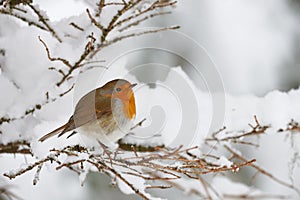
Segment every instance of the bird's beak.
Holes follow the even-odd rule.
[[[138,83],[133,83],[135,84],[131,84],[130,87],[131,88],[135,87],[137,84]]]

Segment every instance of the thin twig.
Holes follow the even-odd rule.
[[[1,144],[0,142],[0,154],[5,154],[3,153],[10,154],[26,154],[33,155],[31,151],[30,144],[30,143],[24,140],[20,140],[22,141],[18,141],[10,142],[6,144]]]
[[[98,12],[97,10],[96,16],[99,17],[101,15],[103,7],[105,6],[105,0],[100,0],[99,4],[98,5]]]
[[[73,22],[71,22],[70,25],[77,29],[81,31],[83,31],[85,30],[78,25]]]
[[[47,28],[46,28],[43,26],[39,24],[34,21],[27,19],[27,18],[12,12],[13,11],[8,11],[4,9],[0,9],[0,13],[3,14],[12,16],[17,18],[18,19],[19,19],[24,22],[26,22],[30,27],[31,25],[36,27],[42,30],[47,31],[48,31]]]
[[[117,31],[122,32],[132,27],[136,26],[149,19],[152,18],[163,15],[171,14],[171,12],[161,12],[159,13],[151,14],[140,19],[128,24],[124,27],[121,28]]]
[[[59,57],[55,58],[51,56],[49,49],[45,42],[42,40],[40,36],[38,36],[39,41],[42,43],[45,48],[45,49],[47,53],[48,59],[51,61],[59,61],[61,62],[70,68],[72,68],[72,66],[68,60],[64,59]]]
[[[262,174],[270,178],[276,182],[295,191],[296,191],[299,196],[300,196],[300,190],[293,185],[282,180],[274,176],[270,173],[265,170],[257,165],[252,163],[249,163],[249,165],[258,171]],[[246,159],[238,154],[227,145],[224,145],[225,148],[232,154],[237,158],[245,162],[247,161]]]
[[[103,168],[107,169],[123,182],[128,186],[138,195],[144,199],[148,200],[149,198],[145,196],[146,195],[142,193],[136,188],[126,179],[114,169],[115,168],[110,167],[103,162],[99,161],[98,162],[98,163],[93,162],[89,160],[87,161],[92,164],[96,167],[97,167],[99,171],[102,171]]]
[[[29,165],[23,169],[20,170],[16,172],[4,173],[3,175],[9,178],[9,179],[13,179],[25,173],[26,172],[27,172],[40,165],[43,163],[50,161],[53,161],[55,156],[53,155],[49,155],[49,156],[30,165]]]
[[[146,31],[138,32],[139,33],[134,33],[118,37],[109,41],[107,41],[99,45],[93,52],[90,56],[90,59],[94,57],[97,53],[105,47],[109,46],[115,43],[122,41],[122,40],[134,37],[142,36],[143,35],[156,33],[168,30],[175,30],[180,28],[180,26],[171,26],[169,27],[159,28]]]
[[[178,2],[175,1],[166,3],[167,4],[161,4],[160,1],[156,1],[153,3],[147,8],[142,11],[141,11],[136,14],[130,16],[124,19],[119,21],[119,22],[112,26],[114,27],[111,28],[114,28],[132,20],[133,19],[138,18],[138,17],[147,13],[159,7],[165,7],[174,5]],[[152,18],[153,17],[156,15],[160,15],[160,13],[156,14],[153,14]],[[147,16],[149,17],[152,15]]]
[[[54,30],[49,24],[46,19],[40,12],[39,10],[35,8],[32,4],[27,4],[34,12],[38,17],[40,22],[45,25],[48,31],[60,42],[62,42],[62,40]]]
[[[88,15],[88,16],[93,24],[97,27],[103,32],[105,28],[102,26],[104,25],[102,25],[98,22],[96,20],[91,14],[89,10],[90,9],[86,9],[86,11]]]

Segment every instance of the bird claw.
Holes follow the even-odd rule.
[[[105,155],[105,153],[108,157],[110,161],[111,167],[112,165],[112,158],[111,157],[112,153],[109,149],[109,147],[104,144],[99,140],[97,140],[97,141],[102,148],[103,150],[103,155]]]

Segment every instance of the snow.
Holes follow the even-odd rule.
[[[130,182],[131,183],[135,183],[132,185],[142,192],[145,188],[145,180],[141,178],[135,176],[129,175],[123,175],[123,179],[124,178]],[[134,194],[135,192],[126,184],[121,180],[118,178],[117,177],[117,182],[118,186],[123,193],[128,194]]]
[[[299,110],[299,104],[297,101],[300,96],[300,89],[292,90],[286,93],[286,92],[273,91],[269,93],[264,97],[256,97],[252,95],[243,95],[238,98],[228,95],[227,97],[226,116],[225,124],[228,130],[240,130],[244,128],[247,123],[251,122],[254,126],[255,124],[253,116],[256,115],[261,125],[272,125],[272,130],[276,131],[281,128],[286,128],[288,122],[292,119],[300,119],[300,113],[296,111]]]
[[[229,168],[231,167],[233,163],[226,158],[227,157],[221,156],[217,161],[216,163],[215,161],[216,164],[221,166],[225,166]]]
[[[280,129],[285,129],[290,119],[300,122],[300,88],[284,92],[273,90],[260,97],[248,92],[257,88],[257,93],[261,94],[276,86],[276,72],[272,70],[285,59],[289,59],[291,42],[288,36],[295,22],[291,14],[286,13],[287,5],[276,1],[275,13],[286,12],[283,16],[287,21],[277,18],[278,25],[285,30],[278,33],[265,16],[275,11],[258,7],[260,4],[269,5],[271,1],[263,3],[236,3],[237,9],[230,17],[227,13],[233,9],[234,1],[223,3],[214,1],[207,7],[215,12],[210,13],[214,27],[210,27],[216,44],[210,44],[208,49],[220,67],[225,86],[230,92],[247,91],[242,95],[226,94],[224,118],[220,117],[218,122],[212,121],[218,105],[214,104],[213,100],[219,94],[204,87],[199,87],[198,80],[204,85],[209,82],[208,77],[195,80],[189,71],[180,63],[171,64],[160,57],[151,58],[150,53],[146,49],[137,49],[142,44],[140,39],[133,39],[116,46],[106,49],[95,57],[93,61],[107,60],[96,64],[99,68],[92,69],[78,75],[78,71],[74,73],[74,78],[59,87],[54,84],[62,78],[57,72],[49,71],[49,67],[68,69],[60,62],[50,62],[44,47],[38,39],[38,35],[45,41],[53,57],[59,56],[73,62],[78,60],[88,40],[87,37],[92,31],[99,40],[99,32],[91,24],[85,12],[85,2],[66,0],[62,3],[68,6],[67,10],[62,6],[63,12],[59,12],[46,1],[36,1],[40,9],[50,6],[47,11],[51,24],[65,42],[60,43],[48,33],[16,21],[7,16],[0,16],[0,34],[0,49],[4,50],[5,56],[0,55],[0,92],[0,117],[18,118],[23,116],[26,110],[46,101],[46,92],[49,92],[50,98],[58,98],[23,119],[0,124],[0,143],[6,143],[22,139],[29,140],[34,157],[20,156],[0,155],[0,173],[7,172],[11,174],[27,166],[38,158],[44,158],[51,148],[59,148],[78,143],[87,145],[84,139],[77,135],[68,139],[55,137],[44,143],[38,142],[38,138],[63,124],[69,119],[78,100],[87,92],[116,77],[125,78],[139,84],[135,89],[137,108],[138,112],[134,124],[146,117],[142,126],[133,130],[133,135],[128,135],[122,142],[147,146],[164,145],[173,147],[183,143],[185,147],[200,146],[190,152],[197,155],[208,152],[202,148],[204,139],[210,136],[212,124],[226,125],[226,130],[217,136],[221,138],[229,135],[226,131],[232,131],[230,135],[242,134],[237,131],[250,131],[249,123],[255,126],[254,115],[256,115],[260,124],[272,126],[257,139],[261,146],[255,149],[241,148],[228,144],[236,153],[251,159],[255,158],[260,166],[287,182],[293,180],[296,186],[300,186],[300,178],[299,158],[296,159],[300,149],[298,132],[276,132]],[[94,167],[85,162],[84,171],[78,176],[70,174],[67,170],[57,171],[53,165],[46,163],[38,178],[35,170],[10,182],[0,180],[0,186],[12,183],[17,186],[14,190],[25,199],[43,199],[47,191],[47,199],[88,199],[90,191],[88,177],[90,171],[96,171]],[[277,184],[262,176],[257,177],[252,187],[246,185],[242,179],[236,182],[221,176],[216,176],[211,183],[219,193],[243,194],[250,191],[259,194],[264,192],[289,194],[294,195],[292,191]],[[186,194],[194,190],[199,191],[204,194],[205,190],[198,180],[181,179],[177,182],[183,186]],[[121,175],[143,193],[148,183],[144,179],[126,174]],[[151,38],[160,44],[144,45],[148,47],[157,45],[156,51],[163,47],[162,41],[166,42],[168,35],[160,34]],[[117,185],[124,194],[134,194],[133,190],[117,178]],[[225,155],[220,157],[216,164],[229,167],[233,164]],[[79,154],[79,157],[65,157],[64,162],[70,162],[79,159],[87,159],[86,154]],[[70,22],[74,22],[87,31],[83,32],[68,25]],[[60,98],[59,94],[69,89],[73,82],[75,86],[71,92]],[[111,11],[103,10],[105,18],[103,24],[112,15]],[[253,37],[249,37],[248,30],[260,29]],[[241,15],[244,23],[236,24],[234,18]],[[171,45],[180,47],[187,40],[177,40],[176,44]],[[251,12],[257,9],[258,16],[253,18]],[[242,173],[248,169],[241,168],[236,174]],[[250,81],[249,74],[259,80]],[[248,175],[244,175],[244,179],[252,179],[247,170]],[[32,179],[38,181],[33,190]],[[169,165],[180,167],[180,163],[176,162]],[[205,59],[201,56],[194,52],[196,58]],[[115,32],[108,37],[112,38],[119,33]],[[150,61],[142,64],[135,60]],[[89,6],[96,1],[86,1]],[[231,22],[227,28],[224,22]],[[157,87],[148,85],[155,82]],[[258,55],[255,60],[250,55]],[[182,56],[187,52],[181,49]],[[109,66],[109,71],[105,68],[100,66]],[[269,38],[270,31],[275,33]],[[265,18],[259,24],[260,17]],[[246,30],[244,24],[250,25]],[[148,76],[142,77],[142,72]]]
[[[5,110],[8,108],[13,104],[13,98],[14,100],[18,93],[18,90],[10,80],[2,74],[0,76],[0,88],[3,92],[4,89],[10,91],[10,95],[1,95],[0,97],[0,101],[2,102],[0,106],[1,106],[0,108],[1,112],[1,116],[5,115],[7,111]]]
[[[63,18],[71,16],[78,15],[83,12],[85,12],[85,9],[84,9],[86,5],[85,2],[80,1],[66,0],[61,0],[60,2],[60,6],[53,6],[53,2],[46,1],[40,0],[35,0],[35,3],[39,5],[44,8],[48,8],[47,11],[47,13],[51,21],[58,21],[62,19]]]

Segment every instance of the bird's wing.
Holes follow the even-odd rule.
[[[67,123],[51,132],[45,135],[41,138],[38,140],[41,141],[41,142],[53,136],[58,135],[58,137],[62,136],[64,134],[69,131],[76,129],[76,128],[88,123],[94,121],[102,116],[106,114],[110,114],[112,112],[111,107],[111,98],[105,97],[100,94],[100,90],[99,88],[97,89],[92,91],[83,96],[77,104],[75,108],[74,114],[72,115]]]
[[[105,97],[100,94],[100,90],[98,89],[90,92],[81,98],[79,102],[77,104],[73,115],[70,119],[68,123],[69,125],[64,129],[60,135],[64,134],[66,132],[70,131],[87,123],[94,121],[102,116],[104,115],[102,114],[107,114],[112,112],[111,107],[111,98]]]
[[[56,129],[49,133],[43,136],[38,140],[41,142],[42,142],[46,140],[51,137],[56,136],[54,135],[59,135],[60,137],[61,131],[62,133],[64,129],[65,130],[69,125],[70,120],[69,122]]]

